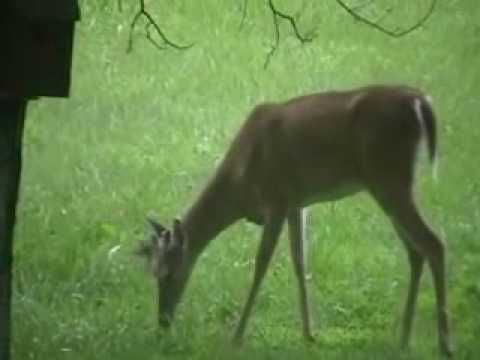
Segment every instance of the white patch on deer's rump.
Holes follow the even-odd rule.
[[[422,141],[426,141],[427,137],[427,132],[426,128],[425,121],[422,110],[421,109],[422,102],[419,98],[415,98],[414,101],[413,105],[416,116],[419,122],[421,134]],[[432,165],[434,167],[432,168],[433,178],[435,182],[437,182],[438,176],[438,163],[435,159]],[[430,96],[425,96],[426,101],[430,103],[431,103],[432,100]]]

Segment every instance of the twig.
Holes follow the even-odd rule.
[[[193,46],[193,44],[185,45],[180,45],[173,42],[167,38],[167,37],[160,27],[156,22],[151,15],[145,8],[145,0],[139,0],[140,7],[133,19],[130,25],[130,29],[129,38],[127,49],[127,53],[131,52],[133,48],[133,32],[137,23],[141,17],[145,17],[147,21],[146,30],[146,35],[147,39],[160,49],[165,49],[154,41],[149,30],[150,25],[154,27],[156,33],[160,36],[162,40],[166,45],[179,50],[184,50],[189,48]]]
[[[386,9],[385,10],[375,21],[377,24],[381,22],[393,11],[393,7],[390,7]]]
[[[146,22],[145,30],[146,38],[156,47],[160,50],[164,50],[168,48],[166,47],[161,45],[157,42],[155,40],[152,36],[150,29],[153,23],[149,22],[147,24]]]
[[[397,38],[404,36],[414,31],[423,25],[430,17],[433,13],[437,2],[437,0],[432,0],[429,8],[425,15],[418,20],[415,24],[408,28],[401,30],[392,30],[380,25],[378,21],[372,21],[361,15],[355,10],[347,5],[344,1],[340,0],[336,0],[338,4],[356,20],[361,22],[389,36]]]
[[[357,5],[352,6],[351,9],[356,12],[357,12],[369,6],[373,3],[374,0],[368,0],[366,1]]]
[[[278,19],[279,17],[289,21],[294,31],[296,37],[302,44],[313,41],[313,37],[308,37],[301,35],[298,29],[295,21],[293,17],[284,13],[283,13],[276,9],[274,3],[273,5],[273,0],[269,0],[268,3],[273,16],[273,21],[275,33],[275,42],[271,49],[267,55],[265,63],[263,68],[267,68],[271,58],[275,52],[278,48],[280,39],[280,35]]]
[[[247,15],[248,4],[248,0],[244,0],[243,5],[242,13],[242,17],[240,23],[239,28],[242,29]]]
[[[132,51],[133,47],[133,31],[137,22],[142,15],[142,9],[136,13],[130,25],[130,29],[129,38],[127,49],[127,53],[129,53]]]

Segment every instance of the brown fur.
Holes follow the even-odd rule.
[[[162,324],[169,324],[197,259],[207,244],[223,230],[239,219],[245,218],[263,226],[262,238],[256,259],[253,283],[235,335],[237,341],[241,340],[256,297],[284,222],[288,222],[293,264],[298,281],[302,316],[303,332],[306,338],[312,339],[307,290],[305,282],[304,247],[304,234],[301,222],[304,207],[316,202],[337,200],[361,191],[368,191],[389,217],[406,248],[411,267],[411,281],[403,320],[402,343],[405,347],[409,340],[419,283],[424,261],[428,262],[433,274],[437,304],[439,342],[443,354],[450,354],[445,282],[445,246],[419,214],[413,194],[415,160],[422,135],[427,140],[431,160],[435,158],[436,144],[435,118],[430,103],[420,91],[409,87],[376,85],[347,91],[326,92],[296,98],[280,103],[267,103],[255,107],[235,137],[223,160],[205,188],[183,217],[175,222],[173,232],[156,232],[160,244],[167,239],[172,243],[168,251],[159,255],[167,264],[166,275],[159,278],[159,314]],[[415,106],[419,106],[420,114],[416,113]]]

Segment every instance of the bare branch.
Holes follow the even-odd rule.
[[[168,48],[165,46],[160,45],[153,37],[150,29],[152,25],[152,23],[148,22],[145,27],[145,32],[147,40],[152,43],[155,47],[160,50],[164,50]]]
[[[390,7],[386,9],[385,10],[374,22],[378,24],[379,23],[383,21],[393,10],[393,7]]]
[[[280,36],[278,22],[277,15],[276,17],[275,12],[272,12],[274,25],[275,35],[275,42],[274,44],[267,55],[264,65],[265,70],[268,66],[271,58],[278,47],[279,46],[279,42]]]
[[[296,24],[295,19],[291,16],[279,11],[274,5],[273,0],[269,0],[268,3],[273,16],[273,21],[275,33],[275,42],[271,49],[267,55],[265,63],[263,68],[267,68],[271,58],[275,52],[278,48],[280,39],[280,35],[278,18],[282,18],[289,21],[294,31],[296,37],[302,44],[312,41],[314,37],[308,37],[301,35]]]
[[[244,0],[243,5],[242,13],[242,17],[240,23],[239,28],[242,29],[247,15],[248,4],[248,0]]]
[[[356,12],[357,12],[369,6],[373,3],[374,0],[367,0],[362,3],[360,3],[351,7],[351,11],[352,10]]]
[[[130,29],[129,38],[127,49],[127,53],[131,52],[133,48],[133,33],[136,25],[140,18],[143,17],[147,20],[147,24],[145,28],[146,34],[146,38],[158,48],[161,49],[165,49],[165,47],[161,46],[153,40],[152,35],[150,31],[150,26],[153,26],[157,35],[159,35],[163,42],[168,46],[174,48],[178,50],[184,50],[189,48],[193,46],[193,44],[185,45],[180,45],[175,43],[167,38],[165,34],[149,12],[145,9],[145,0],[139,0],[140,7],[133,19],[130,25]]]
[[[128,39],[127,53],[129,53],[132,51],[133,47],[133,31],[136,25],[142,14],[141,10],[135,14],[135,15],[130,25],[129,40]]]
[[[374,21],[370,20],[363,16],[359,14],[357,10],[352,7],[350,7],[342,0],[336,0],[338,4],[356,20],[361,22],[389,36],[397,38],[404,36],[414,31],[423,25],[430,17],[433,13],[437,2],[437,0],[432,0],[429,8],[425,15],[418,20],[415,24],[408,28],[401,30],[396,29],[396,30],[389,29],[381,25],[380,24],[380,20]],[[386,14],[392,10],[390,9],[386,11]]]

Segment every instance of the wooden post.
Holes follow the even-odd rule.
[[[22,150],[22,142],[25,112],[26,108],[26,100],[0,98],[0,360],[10,360],[11,316],[12,275],[14,227],[16,216],[16,206],[18,198],[21,174]]]

